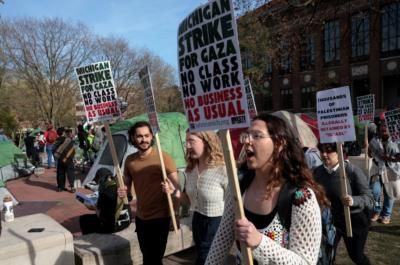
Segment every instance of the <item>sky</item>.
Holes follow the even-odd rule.
[[[4,0],[4,4],[0,6],[0,13],[3,18],[31,17],[39,19],[46,17],[58,17],[62,18],[67,22],[81,22],[88,26],[95,34],[106,37],[111,35],[121,37],[127,40],[132,48],[146,48],[177,69],[177,30],[179,23],[197,7],[207,1],[205,0],[91,0]]]

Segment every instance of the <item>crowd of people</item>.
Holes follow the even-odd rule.
[[[349,256],[355,264],[371,264],[364,251],[371,222],[379,221],[383,224],[389,224],[394,202],[393,196],[386,187],[389,179],[400,176],[400,148],[391,139],[384,121],[377,124],[377,134],[370,139],[368,153],[373,162],[369,177],[347,159],[348,149],[344,149],[344,170],[347,176],[348,195],[342,194],[339,170],[339,155],[336,144],[318,144],[317,148],[303,147],[297,137],[283,120],[270,114],[262,113],[253,119],[250,127],[240,137],[245,155],[245,162],[238,165],[245,218],[235,219],[235,198],[229,184],[220,137],[213,131],[195,132],[187,131],[185,145],[186,167],[184,171],[184,185],[180,185],[176,164],[170,154],[162,152],[167,179],[163,180],[162,166],[154,142],[154,137],[150,124],[142,121],[135,124],[128,130],[129,142],[138,150],[126,158],[124,165],[124,185],[115,190],[115,196],[132,198],[135,192],[137,209],[135,220],[138,241],[145,265],[162,264],[171,225],[171,216],[165,194],[171,194],[176,214],[181,204],[189,204],[192,218],[192,230],[197,256],[194,264],[223,264],[232,247],[236,248],[236,264],[242,264],[244,256],[239,246],[250,248],[255,264],[333,264],[338,244],[342,238]],[[65,191],[65,183],[68,178],[70,191],[74,193],[74,138],[72,129],[57,128],[49,125],[45,132],[37,134],[32,144],[28,136],[25,140],[28,155],[36,162],[35,150],[46,151],[48,168],[54,164],[57,169],[57,191]],[[89,159],[104,140],[104,130],[85,130],[82,125],[77,127],[76,138],[84,157]],[[324,237],[322,214],[327,208],[331,214],[333,224],[336,229],[333,242],[332,259],[327,263],[321,263],[321,241]],[[81,223],[86,233],[94,232],[109,233],[114,231],[105,228],[98,215],[83,217]],[[344,207],[349,207],[352,236],[347,235]],[[109,171],[102,174],[108,179],[113,177]],[[383,192],[383,205],[380,199]]]
[[[82,159],[90,164],[94,161],[96,155],[105,139],[104,128],[99,128],[95,129],[89,127],[85,130],[81,124],[75,129],[60,127],[56,129],[48,122],[46,130],[37,129],[33,131],[27,129],[24,139],[24,143],[27,156],[35,167],[47,166],[48,169],[52,168],[56,168],[57,176],[57,191],[61,192],[67,190],[65,186],[68,178],[70,192],[75,192],[74,182],[75,176],[76,149],[80,149],[82,153]]]

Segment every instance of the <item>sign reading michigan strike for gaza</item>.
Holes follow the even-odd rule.
[[[109,61],[95,63],[85,66],[74,68],[78,77],[81,95],[84,102],[84,107],[87,118],[89,122],[105,121],[120,117],[120,110],[118,105],[117,96],[112,75],[111,66]]]
[[[189,122],[190,130],[197,131],[245,127],[249,126],[249,120],[246,96],[243,79],[237,31],[232,2],[228,0],[214,0],[197,8],[180,23],[178,31],[178,61],[183,102],[187,118]]]

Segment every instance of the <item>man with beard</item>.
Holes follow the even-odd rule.
[[[127,191],[131,191],[132,182],[135,188],[137,203],[137,212],[135,220],[136,224],[136,230],[140,248],[143,256],[143,265],[157,265],[162,264],[162,260],[166,247],[170,224],[170,214],[166,194],[162,191],[161,184],[163,182],[161,165],[157,150],[153,146],[153,134],[149,122],[140,121],[134,124],[128,131],[130,143],[139,150],[137,152],[128,156],[125,162],[124,174],[126,187],[120,188],[118,191],[120,197],[124,197]],[[169,154],[163,152],[163,158],[168,179],[170,180],[175,187],[178,187],[178,180],[177,169],[174,161]]]

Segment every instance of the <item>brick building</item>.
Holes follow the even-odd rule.
[[[328,1],[318,0],[311,1],[291,0],[272,0],[251,13],[244,16],[256,16],[266,28],[271,39],[270,44],[265,50],[262,79],[256,85],[259,91],[255,93],[258,110],[275,110],[286,109],[296,112],[315,112],[315,91],[347,85],[350,87],[353,100],[353,106],[356,106],[355,98],[360,95],[375,94],[376,108],[400,108],[400,0],[393,0],[345,0]],[[255,59],[246,50],[242,48],[243,69],[247,70],[253,67]]]

